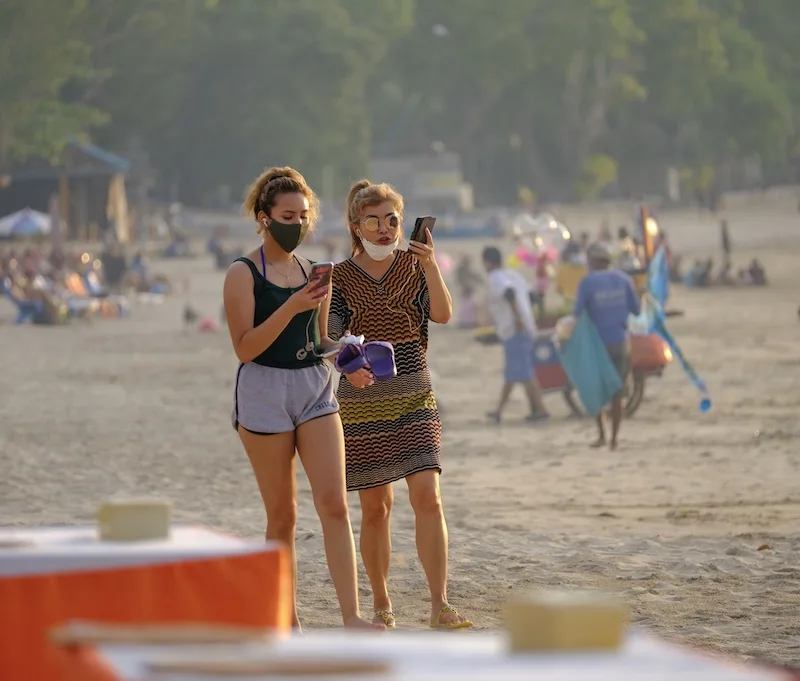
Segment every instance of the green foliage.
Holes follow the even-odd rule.
[[[705,165],[698,168],[685,167],[680,170],[680,179],[683,190],[690,193],[698,192],[706,192],[710,190],[713,185],[715,178],[715,173],[714,168],[708,165]]]
[[[183,200],[200,201],[221,186],[242,187],[267,164],[295,164],[317,186],[326,167],[333,168],[340,194],[351,178],[366,172],[373,155],[425,152],[435,140],[460,153],[478,202],[516,201],[518,187],[529,187],[542,199],[596,196],[611,184],[626,192],[660,191],[647,177],[663,178],[666,167],[694,168],[685,184],[710,189],[717,168],[756,158],[773,174],[783,174],[800,153],[800,21],[796,0],[669,0],[501,0],[227,0],[4,0],[0,7],[0,164],[31,155],[54,156],[69,134],[89,133],[100,143],[123,153],[133,142],[144,146],[164,185],[178,182]]]
[[[578,187],[578,196],[582,199],[594,199],[617,179],[617,162],[611,157],[603,153],[585,158]]]
[[[93,76],[89,47],[76,29],[78,20],[85,6],[81,0],[62,0],[56,4],[45,0],[5,0],[0,7],[0,167],[33,154],[55,159],[62,149],[69,135],[106,121],[107,117],[102,111],[80,103],[64,100],[61,96],[64,85],[72,81],[85,81]]]

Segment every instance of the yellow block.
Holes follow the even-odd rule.
[[[506,605],[506,624],[512,652],[603,650],[613,650],[619,648],[623,640],[626,627],[627,611],[625,604],[612,596],[599,592],[545,592],[518,596]]]
[[[170,534],[171,507],[168,502],[155,499],[123,499],[104,502],[97,510],[98,531],[101,541],[143,541],[168,538]]]
[[[569,263],[560,263],[557,268],[555,277],[556,281],[556,290],[564,297],[574,301],[577,291],[578,285],[582,278],[588,274],[588,269],[586,266]]]

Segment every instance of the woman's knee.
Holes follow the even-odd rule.
[[[317,494],[314,501],[316,510],[321,521],[331,521],[344,520],[348,518],[348,506],[344,489],[334,489]]]
[[[393,503],[393,495],[391,485],[386,485],[380,487],[362,491],[360,494],[360,500],[362,512],[362,521],[372,523],[378,523],[386,521],[390,516]]]
[[[297,518],[297,502],[294,500],[290,500],[279,504],[272,504],[267,510],[267,522],[270,533],[277,536],[290,535],[294,535]]]
[[[438,483],[438,474],[432,471],[426,471],[419,474],[419,478],[415,480],[409,486],[409,497],[410,503],[415,514],[442,514],[442,506],[440,490]]]

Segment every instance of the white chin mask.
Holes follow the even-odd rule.
[[[390,244],[382,245],[371,243],[359,234],[362,246],[367,255],[372,259],[376,261],[382,261],[389,257],[396,249],[399,243],[399,239],[397,239]]]

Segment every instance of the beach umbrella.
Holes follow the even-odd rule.
[[[49,215],[27,208],[0,219],[0,238],[6,239],[32,237],[46,235],[51,232],[51,220]]]

